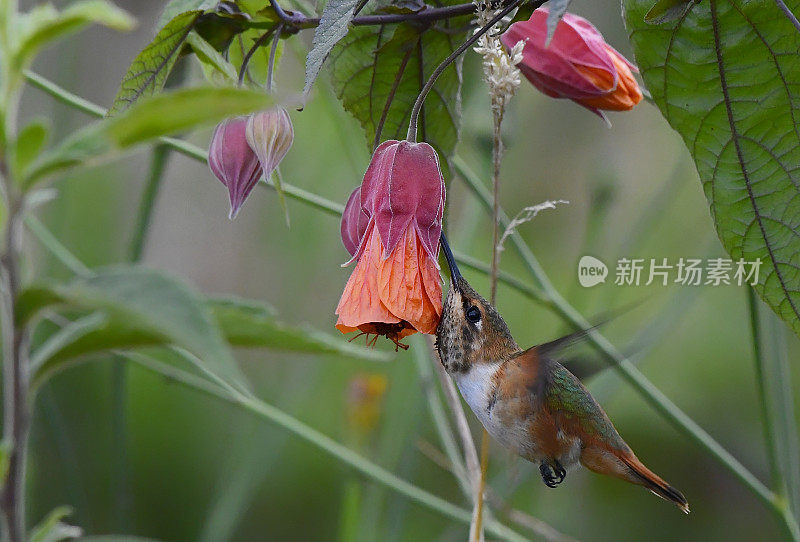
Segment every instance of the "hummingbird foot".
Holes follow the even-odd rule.
[[[552,460],[552,464],[548,462],[542,462],[540,465],[540,471],[543,481],[547,487],[554,488],[558,486],[565,479],[566,471],[559,461],[554,459]]]

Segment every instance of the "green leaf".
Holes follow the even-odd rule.
[[[19,69],[26,67],[33,59],[40,49],[49,43],[71,33],[77,32],[89,24],[96,23],[121,31],[127,31],[134,27],[135,19],[125,11],[104,0],[84,0],[70,5],[60,12],[49,3],[36,6],[30,12],[20,15],[17,22],[16,48],[13,56]]]
[[[58,147],[44,154],[32,165],[23,182],[24,187],[28,188],[48,175],[78,165],[91,165],[114,157],[130,147],[163,136],[218,122],[226,118],[268,108],[274,104],[274,99],[264,93],[244,89],[230,88],[199,87],[164,93],[144,100],[117,116],[99,121],[68,138]]]
[[[325,5],[319,25],[315,30],[311,49],[307,55],[306,66],[305,84],[303,93],[304,97],[307,97],[321,69],[324,62],[336,44],[347,35],[349,25],[354,16],[354,9],[360,0],[329,0]]]
[[[19,179],[24,177],[23,173],[28,166],[32,163],[41,152],[47,140],[49,129],[48,123],[41,119],[29,122],[25,127],[21,129],[13,146],[13,159],[12,166],[14,173],[14,178]]]
[[[394,27],[356,27],[335,47],[330,60],[333,86],[345,109],[356,117],[366,132],[367,143],[370,149],[374,147],[376,131],[382,126],[380,141],[406,138],[410,111],[421,89],[431,73],[465,38],[466,34],[461,32],[444,32],[436,28],[420,29],[409,24],[401,24]],[[460,93],[461,85],[461,64],[458,60],[440,76],[426,100],[419,118],[419,140],[429,142],[442,157],[443,167],[452,154],[458,139],[461,111]],[[443,24],[460,27],[466,20],[458,18]]]
[[[135,267],[119,267],[102,270],[92,277],[78,279],[69,284],[42,285],[26,289],[19,297],[16,308],[22,324],[46,308],[56,306],[93,311],[101,311],[110,317],[104,325],[90,330],[68,345],[85,344],[91,338],[93,347],[104,349],[129,345],[144,345],[159,341],[186,349],[200,360],[207,371],[226,382],[242,389],[245,382],[210,311],[198,294],[179,281],[161,272]],[[103,330],[112,329],[114,333],[99,333]],[[106,341],[102,348],[97,346],[98,341]]]
[[[202,66],[207,79],[216,84],[235,83],[238,79],[238,75],[236,70],[232,64],[223,58],[221,54],[199,35],[195,32],[191,32],[187,38],[187,42],[192,49],[196,57]]]
[[[58,542],[62,540],[73,539],[82,536],[82,530],[78,527],[66,524],[62,520],[73,513],[72,509],[67,506],[59,506],[49,513],[32,531],[28,539],[29,542]]]
[[[653,0],[624,0],[623,7],[637,61],[646,84],[663,115],[683,139],[695,161],[719,238],[733,260],[761,261],[757,291],[768,305],[800,334],[800,108],[800,34],[774,3],[747,2],[742,0],[712,0],[695,4],[677,20],[656,27],[643,21]],[[800,11],[800,0],[786,2],[793,12]]]
[[[112,116],[126,109],[142,97],[159,93],[163,88],[184,43],[203,11],[195,10],[178,14],[165,26],[159,31],[152,42],[136,56],[125,75],[120,88],[107,115]]]
[[[644,21],[649,24],[661,24],[667,22],[674,21],[681,18],[692,5],[695,0],[658,0],[648,11],[644,17]]]
[[[162,12],[157,24],[157,28],[162,28],[177,16],[184,13],[192,11],[205,11],[213,8],[218,4],[218,0],[172,0],[167,3]]]
[[[300,353],[344,355],[349,357],[375,361],[387,361],[391,357],[385,352],[375,351],[347,342],[343,336],[335,336],[307,327],[293,327],[280,322],[272,308],[256,302],[236,298],[210,299],[209,306],[223,334],[231,346],[242,347],[261,347]]]

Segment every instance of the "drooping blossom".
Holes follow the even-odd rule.
[[[283,107],[275,107],[268,110],[255,113],[248,118],[246,133],[247,141],[251,148],[257,155],[265,177],[268,179],[290,148],[293,142],[294,131],[292,123],[288,113]]]
[[[549,45],[545,45],[547,33],[547,8],[538,8],[528,20],[516,22],[502,35],[501,40],[506,48],[510,50],[520,41],[524,42],[522,61],[517,66],[535,87],[550,97],[570,99],[605,119],[603,110],[628,111],[642,99],[642,94],[632,72],[639,70],[612,47],[606,43],[599,31],[586,19],[567,12],[558,24]]]
[[[210,168],[217,178],[228,188],[231,207],[229,218],[235,218],[244,202],[262,176],[269,177],[288,151],[293,141],[293,128],[287,112],[283,108],[278,107],[264,111],[245,117],[237,117],[225,120],[216,127],[211,138],[208,160]]]
[[[401,347],[399,340],[417,331],[434,334],[442,311],[442,290],[437,259],[445,197],[444,183],[435,151],[429,144],[404,141],[386,141],[376,149],[361,186],[351,194],[343,216],[341,232],[344,244],[357,263],[348,281],[336,310],[338,317],[336,327],[344,333],[355,331],[369,334],[385,335]]]
[[[247,117],[235,117],[222,122],[214,129],[209,150],[208,163],[210,168],[217,178],[228,188],[230,201],[230,211],[229,218],[233,219],[252,190],[263,174],[258,158],[246,141],[246,135]]]

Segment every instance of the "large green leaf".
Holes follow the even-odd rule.
[[[157,34],[151,43],[135,57],[128,70],[114,99],[108,115],[114,115],[129,107],[142,97],[159,93],[163,88],[185,41],[203,12],[202,10],[194,10],[178,14],[165,25]]]
[[[101,24],[120,31],[130,30],[135,24],[133,17],[125,11],[104,0],[86,0],[72,3],[62,11],[58,11],[52,4],[47,3],[36,6],[29,12],[21,15],[13,29],[14,34],[11,43],[16,47],[12,55],[20,70],[31,62],[39,50],[47,44],[68,34],[75,32],[92,23]]]
[[[679,18],[657,26],[645,22],[645,16],[653,5],[653,0],[624,0],[623,7],[638,65],[655,102],[672,127],[680,133],[694,159],[721,243],[733,259],[762,260],[756,291],[796,332],[800,333],[800,54],[800,34],[774,3],[739,0],[709,0],[692,5]],[[786,2],[793,12],[800,12],[800,0]]]
[[[112,158],[121,152],[133,146],[163,136],[200,126],[216,123],[228,117],[244,114],[267,108],[274,104],[274,99],[264,93],[244,89],[230,88],[200,87],[164,93],[144,100],[117,116],[102,120],[78,132],[64,141],[60,146],[42,155],[27,172],[23,184],[29,187],[49,174],[79,165],[88,165]]]
[[[102,270],[90,277],[78,279],[68,284],[50,284],[34,286],[25,290],[18,300],[16,311],[21,323],[31,319],[42,310],[53,306],[103,312],[109,316],[107,323],[100,322],[86,328],[86,333],[75,334],[77,340],[65,343],[59,351],[88,343],[98,350],[128,346],[144,346],[155,342],[168,343],[188,350],[202,362],[205,370],[230,384],[243,388],[245,382],[211,312],[199,295],[182,283],[161,272],[135,267],[121,267]],[[72,353],[87,353],[75,349]],[[55,357],[56,351],[49,358]]]
[[[291,326],[280,321],[272,308],[256,302],[237,298],[211,299],[205,303],[213,319],[228,344],[235,347],[258,348],[300,353],[343,356],[371,361],[388,361],[392,356],[384,351],[376,351],[348,342],[342,337],[325,333],[306,326],[301,327]],[[90,355],[109,351],[153,347],[167,347],[174,344],[172,337],[150,326],[142,326],[137,323],[102,312],[94,312],[68,324],[46,339],[31,356],[31,366],[35,386],[80,359]],[[51,288],[32,288],[25,293],[25,312],[22,317],[29,318],[32,310],[64,302],[62,296]]]
[[[436,28],[421,29],[405,23],[395,26],[353,28],[334,49],[329,60],[334,88],[344,107],[358,119],[365,131],[369,149],[374,148],[376,131],[382,127],[380,141],[406,138],[410,111],[422,87],[432,72],[465,38],[465,33],[440,30]],[[461,62],[456,62],[441,75],[427,98],[420,115],[418,126],[418,138],[431,144],[443,158],[448,159],[452,154],[458,139],[461,111],[460,93],[461,85]],[[465,23],[466,19],[459,18],[445,23],[455,28]]]
[[[261,347],[293,352],[319,354],[337,354],[359,359],[385,361],[391,358],[386,352],[370,350],[361,345],[351,344],[341,336],[334,336],[306,326],[300,327],[289,326],[278,319],[273,309],[257,302],[235,298],[210,300],[209,305],[213,314],[229,344],[240,347]]]

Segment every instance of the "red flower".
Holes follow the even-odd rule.
[[[567,12],[558,24],[549,46],[544,46],[547,33],[546,23],[548,8],[538,8],[528,20],[515,23],[500,37],[502,42],[509,50],[520,41],[524,41],[523,58],[518,66],[521,71],[534,86],[547,95],[554,98],[568,98],[605,118],[601,110],[629,110],[641,100],[642,94],[632,73],[638,69],[604,41],[603,37],[588,20]]]
[[[442,312],[442,291],[437,258],[445,196],[445,188],[436,153],[429,144],[404,141],[386,141],[376,149],[361,186],[351,194],[344,212],[341,229],[344,244],[357,263],[346,286],[336,310],[338,317],[336,327],[344,333],[358,330],[366,334],[384,335],[396,341],[417,331],[434,334]]]

